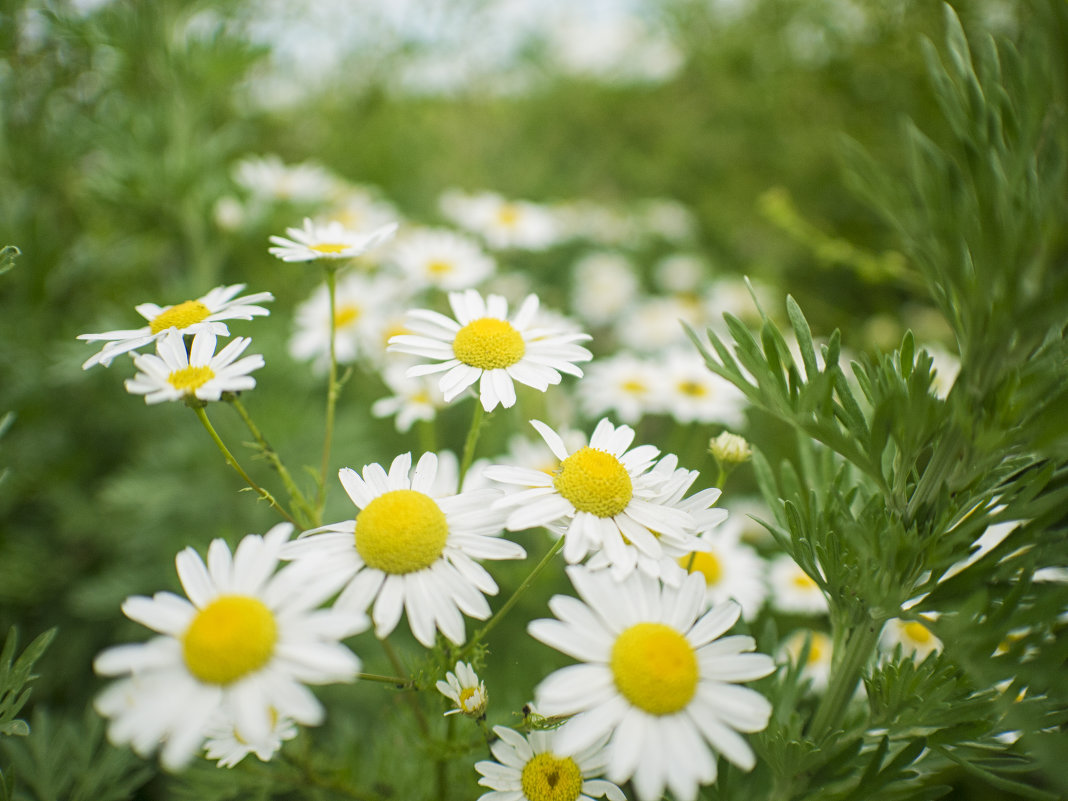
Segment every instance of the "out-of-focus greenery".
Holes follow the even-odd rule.
[[[841,167],[845,133],[889,176],[908,172],[903,114],[936,143],[951,133],[927,77],[921,35],[941,43],[945,25],[941,5],[923,0],[857,0],[868,21],[863,38],[849,37],[837,1],[755,0],[746,14],[725,20],[706,0],[665,1],[660,12],[687,56],[681,74],[664,84],[615,85],[548,74],[532,91],[514,95],[406,96],[383,82],[347,80],[346,70],[293,106],[275,109],[250,102],[248,85],[266,67],[268,51],[238,33],[257,3],[112,2],[86,13],[65,2],[3,0],[0,11],[0,243],[21,253],[0,265],[0,474],[0,632],[15,624],[30,637],[56,626],[56,640],[37,665],[32,722],[57,743],[52,754],[28,742],[0,751],[0,765],[58,774],[52,789],[31,788],[18,798],[89,797],[111,776],[111,797],[172,798],[184,781],[155,776],[107,750],[99,724],[82,713],[99,686],[90,661],[104,646],[142,636],[117,610],[126,596],[174,586],[173,555],[183,547],[265,530],[275,518],[245,495],[180,403],[148,408],[107,371],[79,369],[90,350],[76,335],[130,326],[136,303],[198,296],[222,282],[275,292],[275,313],[257,331],[257,351],[279,354],[258,377],[257,419],[293,465],[317,463],[321,385],[284,354],[289,311],[319,279],[302,265],[283,264],[266,255],[266,236],[298,222],[304,210],[294,205],[235,235],[215,223],[216,202],[232,191],[232,165],[249,154],[277,153],[290,163],[313,159],[351,181],[375,185],[410,216],[433,220],[440,191],[453,186],[545,201],[585,198],[612,203],[665,196],[686,203],[698,217],[700,246],[717,275],[750,275],[796,298],[814,331],[847,330],[855,350],[899,342],[907,326],[929,342],[951,334],[917,279],[916,249],[847,184]],[[1068,12],[1060,0],[1031,0],[1007,7],[1012,21],[999,31],[1023,51],[1037,48],[1047,59],[1052,126],[1062,125],[1068,66]],[[372,420],[366,409],[382,388],[372,381],[351,381],[339,409],[336,467],[392,458],[401,441],[389,423]],[[994,2],[952,2],[966,29],[985,36]],[[756,439],[773,461],[793,452],[792,438],[769,419]],[[947,767],[958,798],[1010,797]],[[225,409],[215,423],[231,443],[248,437]],[[337,748],[361,743],[357,721],[340,721]],[[1066,243],[1063,225],[1044,256],[1064,269]],[[1063,460],[1058,424],[1051,418],[1044,447]],[[516,618],[542,615],[544,598],[524,598]],[[793,46],[805,31],[818,38],[807,59]],[[385,758],[400,744],[388,739],[361,762]],[[507,568],[500,579],[506,591],[523,573]],[[335,487],[332,501],[341,520],[344,499]],[[551,661],[533,647],[523,659]],[[1014,379],[1027,382],[1026,363]]]

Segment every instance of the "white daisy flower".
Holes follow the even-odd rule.
[[[304,566],[286,566],[276,572],[280,551],[293,530],[289,524],[279,524],[263,536],[247,535],[233,554],[221,538],[211,542],[206,565],[191,547],[176,557],[177,574],[189,600],[169,592],[127,598],[122,607],[125,616],[160,633],[147,643],[116,646],[101,653],[93,664],[98,675],[127,677],[112,683],[95,701],[96,710],[110,721],[108,735],[113,744],[127,744],[145,757],[162,744],[161,759],[167,769],[178,770],[196,754],[215,722],[234,726],[237,736],[255,748],[268,748],[275,725],[271,716],[285,717],[305,726],[321,724],[325,709],[304,685],[354,681],[360,667],[359,659],[338,641],[367,627],[364,615],[316,608],[338,590],[337,582],[312,580]]]
[[[253,195],[272,200],[299,203],[316,203],[324,201],[335,192],[340,183],[339,178],[320,165],[308,162],[292,165],[285,164],[276,154],[264,156],[254,156],[243,159],[235,164],[232,173],[234,181]]]
[[[476,763],[474,768],[481,776],[478,784],[493,790],[480,796],[479,801],[590,801],[594,798],[606,797],[611,801],[625,801],[625,795],[616,784],[596,777],[603,775],[607,759],[605,748],[606,736],[574,754],[562,755],[555,747],[556,731],[534,731],[526,736],[506,727],[496,726],[492,728],[498,739],[489,748],[497,761],[484,760]]]
[[[216,336],[211,331],[203,330],[196,334],[187,353],[183,335],[176,329],[169,329],[157,343],[157,355],[139,354],[134,357],[134,364],[139,373],[124,382],[128,392],[145,396],[146,403],[150,404],[194,398],[204,401],[218,401],[224,392],[238,392],[254,388],[256,381],[248,373],[264,366],[264,359],[259,353],[237,360],[252,341],[248,338],[236,338],[215,354]]]
[[[483,251],[479,244],[472,238],[448,229],[420,229],[410,232],[391,249],[390,258],[407,278],[420,288],[435,287],[444,290],[466,289],[474,286],[492,275],[496,268],[496,262]]]
[[[201,298],[162,308],[154,303],[139,304],[135,309],[149,324],[141,328],[80,335],[76,338],[87,341],[105,341],[104,348],[81,365],[85,370],[97,364],[108,366],[116,356],[138,349],[159,339],[171,328],[179,329],[183,334],[194,335],[205,329],[218,336],[229,336],[229,330],[223,321],[232,319],[249,320],[256,316],[270,315],[268,310],[255,304],[274,300],[271,292],[262,292],[242,297],[234,297],[245,288],[244,284],[217,287]]]
[[[338,222],[348,230],[368,230],[380,228],[400,219],[400,215],[394,206],[381,198],[371,188],[362,186],[346,186],[335,204],[323,215],[325,220]]]
[[[746,404],[745,396],[728,381],[709,370],[700,354],[693,350],[673,350],[664,355],[660,375],[660,382],[657,388],[658,398],[655,405],[665,413],[671,415],[678,423],[717,423],[733,427],[739,427],[745,424],[744,409]]]
[[[722,529],[702,534],[701,541],[708,550],[696,551],[678,558],[678,564],[689,572],[702,575],[706,584],[707,601],[711,604],[716,604],[733,599],[741,606],[743,618],[750,621],[756,616],[768,594],[765,562],[753,548],[738,541],[743,526],[734,523],[733,515]]]
[[[541,421],[530,421],[562,464],[552,476],[533,469],[499,465],[487,468],[484,474],[493,481],[520,486],[523,490],[505,495],[496,504],[503,508],[513,508],[505,522],[510,531],[560,523],[564,528],[565,542],[563,552],[566,562],[574,563],[603,548],[610,563],[632,566],[635,558],[627,543],[652,560],[659,560],[663,554],[660,536],[684,538],[694,519],[688,512],[657,502],[657,496],[667,477],[649,470],[660,451],[652,445],[644,445],[628,450],[636,433],[628,426],[616,427],[605,418],[597,424],[588,445],[569,454],[561,437]]]
[[[524,200],[507,200],[496,193],[483,192],[470,195],[455,191],[448,191],[441,196],[440,207],[445,216],[460,226],[482,237],[489,247],[497,250],[511,248],[536,251],[546,249],[556,244],[561,238],[553,213],[546,207]]]
[[[943,646],[941,640],[932,633],[929,626],[919,620],[904,620],[896,618],[887,621],[880,639],[880,645],[886,652],[891,652],[899,645],[905,657],[915,657],[918,661],[922,661],[930,654],[937,651],[941,651]],[[930,619],[926,617],[926,622],[930,624]]]
[[[809,614],[813,615],[824,614],[828,611],[827,599],[818,584],[800,568],[789,554],[782,554],[772,559],[769,567],[768,580],[770,586],[772,606],[779,611],[788,613]]]
[[[656,264],[653,271],[655,284],[663,291],[669,294],[691,294],[697,292],[705,282],[712,269],[705,259],[695,254],[687,253],[676,253],[665,257]]]
[[[810,689],[815,692],[821,692],[827,688],[831,671],[833,651],[833,643],[831,637],[823,631],[801,629],[794,632],[783,643],[780,660],[796,663],[800,660],[806,641],[808,642],[808,651],[805,663],[801,669],[801,679],[811,681]]]
[[[419,377],[407,377],[407,367],[400,365],[390,365],[384,372],[382,378],[393,395],[377,399],[371,406],[372,415],[377,418],[394,416],[396,429],[402,433],[407,433],[415,421],[431,421],[435,419],[439,410],[446,406],[443,396],[435,381],[425,376]]]
[[[334,221],[323,224],[314,223],[310,218],[304,218],[303,228],[287,228],[286,232],[289,238],[273,235],[269,239],[276,246],[268,248],[269,253],[286,262],[299,262],[323,259],[350,259],[361,255],[389,238],[396,231],[397,223],[391,223],[368,232],[360,232],[348,229],[339,222]]]
[[[267,762],[279,751],[283,743],[296,737],[298,729],[292,720],[280,716],[272,710],[271,730],[261,743],[252,743],[243,739],[232,722],[222,718],[216,718],[208,728],[204,746],[205,756],[209,759],[216,760],[219,767],[231,768],[252,753],[262,761]]]
[[[631,779],[641,801],[657,801],[667,787],[678,801],[694,801],[699,786],[716,780],[716,752],[745,771],[755,766],[754,753],[739,732],[759,732],[767,726],[772,705],[756,691],[735,685],[769,675],[776,668],[770,656],[754,653],[754,638],[742,635],[720,637],[736,623],[741,609],[731,602],[706,610],[703,582],[694,575],[677,588],[668,587],[638,571],[619,583],[605,573],[573,567],[566,570],[581,599],[555,595],[549,606],[558,619],[534,620],[527,630],[536,639],[584,663],[560,669],[541,682],[535,692],[539,711],[546,715],[574,715],[556,733],[555,745],[561,754],[575,754],[607,735],[607,778],[618,783]]]
[[[485,684],[479,678],[470,665],[464,662],[457,662],[454,671],[446,672],[446,679],[437,681],[435,685],[439,692],[455,703],[455,708],[445,713],[446,716],[459,713],[477,719],[485,716],[488,700]]]
[[[645,354],[656,355],[668,348],[685,348],[691,344],[683,323],[698,331],[703,329],[706,319],[699,302],[688,295],[648,297],[644,298],[614,318],[614,333],[619,342],[632,351]]]
[[[637,357],[627,352],[621,352],[613,356],[597,359],[588,366],[584,379],[577,387],[578,398],[583,411],[591,417],[599,417],[610,412],[622,422],[636,425],[645,415],[659,412],[661,377],[659,367],[649,360]]]
[[[434,453],[424,453],[412,472],[410,452],[395,458],[388,473],[377,463],[363,467],[362,477],[349,467],[338,472],[343,487],[360,512],[356,518],[307,531],[285,548],[284,557],[297,560],[314,559],[322,562],[320,569],[345,585],[334,607],[365,611],[372,603],[376,637],[384,638],[392,632],[405,612],[414,637],[426,647],[433,647],[436,628],[455,644],[465,640],[464,615],[481,620],[490,616],[489,606],[483,594],[496,594],[498,587],[490,575],[475,560],[525,558],[525,552],[519,545],[496,536],[501,530],[500,514],[491,506],[498,493],[490,488],[434,498],[438,459]]]
[[[633,301],[640,290],[640,283],[633,263],[622,254],[610,251],[595,251],[584,256],[576,262],[571,271],[573,276],[572,307],[579,312],[583,319],[593,326],[607,325],[616,320]]]
[[[575,343],[589,338],[587,334],[531,327],[540,303],[536,295],[528,295],[511,321],[507,317],[507,301],[501,296],[491,294],[484,300],[481,294],[474,289],[449,293],[449,301],[456,319],[428,310],[412,310],[408,316],[408,328],[417,333],[391,337],[388,350],[440,361],[434,364],[413,366],[407,373],[412,376],[444,372],[439,385],[448,403],[477,382],[481,403],[487,412],[500,405],[508,409],[516,403],[515,380],[540,391],[561,382],[561,373],[582,377],[582,371],[575,363],[592,359],[592,353]]]

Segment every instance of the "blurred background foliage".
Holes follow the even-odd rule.
[[[256,419],[291,465],[315,464],[319,445],[321,381],[284,355],[288,312],[318,283],[317,273],[267,256],[266,237],[298,222],[306,209],[288,204],[237,232],[220,230],[216,203],[234,192],[233,164],[245,156],[273,153],[292,163],[314,160],[350,181],[377,187],[410,218],[433,222],[443,189],[490,190],[540,202],[675,199],[692,210],[711,277],[748,275],[797,299],[816,333],[842,327],[854,350],[884,348],[911,326],[920,340],[952,347],[946,327],[908,272],[891,230],[842,180],[840,134],[856,140],[890,174],[904,170],[903,114],[937,141],[947,122],[936,111],[918,41],[942,38],[942,5],[928,0],[665,0],[644,5],[642,20],[668,36],[680,54],[677,69],[657,80],[616,80],[559,69],[536,41],[516,49],[511,67],[526,76],[517,89],[495,87],[490,74],[444,91],[420,90],[395,79],[422,45],[364,36],[321,74],[304,74],[258,31],[278,4],[165,0],[92,4],[3,0],[0,6],[0,246],[15,246],[0,273],[0,567],[0,633],[16,623],[25,640],[58,626],[34,688],[35,725],[53,734],[58,718],[78,722],[98,685],[90,661],[103,646],[142,636],[117,611],[125,596],[174,586],[173,554],[183,547],[265,530],[274,520],[264,505],[234,494],[239,486],[183,406],[146,407],[105,370],[81,371],[89,351],[76,334],[130,326],[133,305],[201,295],[222,282],[275,293],[272,316],[256,328],[255,349],[269,357],[254,397]],[[1063,102],[1068,68],[1068,15],[1062,2],[959,0],[951,4],[969,31],[990,31],[1047,53],[1056,96]],[[344,390],[334,454],[339,467],[385,459],[413,445],[366,411],[383,389],[373,376],[357,376]],[[473,50],[493,2],[456,2],[448,13],[463,21]],[[112,765],[117,798],[145,781],[136,767]],[[84,740],[61,746],[85,761],[102,743],[98,721]],[[564,282],[572,254],[564,247],[544,269],[547,284]],[[773,460],[791,446],[770,421],[759,442]],[[214,421],[229,443],[248,438],[225,408]],[[1004,797],[960,779],[958,797]],[[527,597],[516,617],[541,615],[543,598]],[[47,756],[21,746],[10,752],[16,764]],[[499,577],[504,591],[523,574],[506,566]],[[341,5],[333,13],[359,18],[362,4]],[[502,269],[524,267],[522,254],[502,258]],[[141,793],[163,798],[158,778]],[[549,660],[535,648],[515,659]],[[339,520],[346,500],[332,490]]]

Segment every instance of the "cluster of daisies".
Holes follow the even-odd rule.
[[[98,674],[117,678],[96,700],[113,739],[178,770],[200,752],[228,767],[251,753],[267,761],[299,728],[321,723],[325,711],[307,685],[356,681],[362,662],[342,641],[367,630],[385,641],[404,620],[417,643],[432,649],[441,637],[459,647],[468,641],[467,620],[488,621],[498,585],[483,563],[527,558],[506,533],[543,527],[552,536],[576,595],[558,595],[548,603],[554,617],[529,623],[530,636],[578,662],[546,677],[534,691],[537,713],[566,721],[557,728],[522,733],[496,725],[491,760],[475,764],[488,801],[569,801],[592,797],[622,798],[627,781],[642,801],[670,792],[683,801],[716,778],[718,756],[747,771],[755,757],[744,736],[766,727],[772,707],[759,692],[742,684],[771,675],[777,664],[746,634],[728,634],[739,619],[753,620],[770,594],[775,610],[814,619],[785,643],[779,662],[804,660],[813,689],[825,684],[831,649],[818,618],[827,606],[819,585],[785,555],[768,560],[747,542],[742,517],[718,508],[719,489],[697,489],[699,474],[651,444],[635,444],[637,424],[648,415],[669,415],[679,422],[743,425],[743,400],[682,346],[682,319],[700,328],[710,307],[697,294],[702,269],[680,255],[658,269],[660,294],[649,299],[623,260],[600,253],[579,265],[574,283],[575,319],[547,310],[524,280],[497,274],[497,251],[546,250],[578,235],[561,220],[598,220],[610,241],[610,213],[571,204],[568,213],[488,193],[443,195],[442,214],[461,228],[398,226],[379,197],[357,192],[315,167],[251,159],[234,176],[254,195],[307,203],[329,201],[332,214],[271,237],[269,252],[282,261],[327,264],[331,278],[296,310],[291,355],[318,365],[358,363],[380,375],[390,393],[373,403],[371,414],[394,417],[399,432],[466,397],[488,412],[516,407],[519,391],[539,391],[578,377],[575,407],[596,423],[590,436],[529,421],[539,440],[516,437],[511,454],[494,462],[480,460],[462,474],[452,453],[399,454],[390,464],[341,469],[339,479],[355,510],[351,518],[298,532],[288,523],[242,539],[233,551],[221,539],[210,543],[205,561],[191,547],[178,554],[175,567],[186,597],[167,592],[128,598],[122,612],[159,636],[104,651],[94,663]],[[196,407],[254,387],[262,356],[243,356],[251,340],[237,337],[215,352],[231,321],[266,316],[271,294],[232,285],[171,306],[138,305],[145,326],[79,337],[102,345],[85,369],[130,353],[137,374],[125,386],[151,403],[182,400]],[[460,661],[436,686],[464,716],[485,718],[489,695],[471,665]],[[667,203],[644,210],[664,230],[685,238],[686,217]],[[588,330],[624,350],[592,361]],[[217,213],[233,222],[253,204],[235,202]],[[898,628],[920,639],[927,630],[914,620]],[[338,271],[360,256],[362,268]]]

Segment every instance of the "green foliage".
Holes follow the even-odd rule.
[[[35,663],[42,655],[55,635],[55,629],[44,632],[34,639],[16,659],[17,631],[13,627],[9,630],[0,654],[0,735],[26,736],[31,731],[25,721],[16,717],[27,701],[31,691],[29,685],[37,676],[31,672]]]
[[[18,248],[12,245],[8,245],[0,249],[0,276],[12,269],[15,265],[15,258],[21,255]]]

